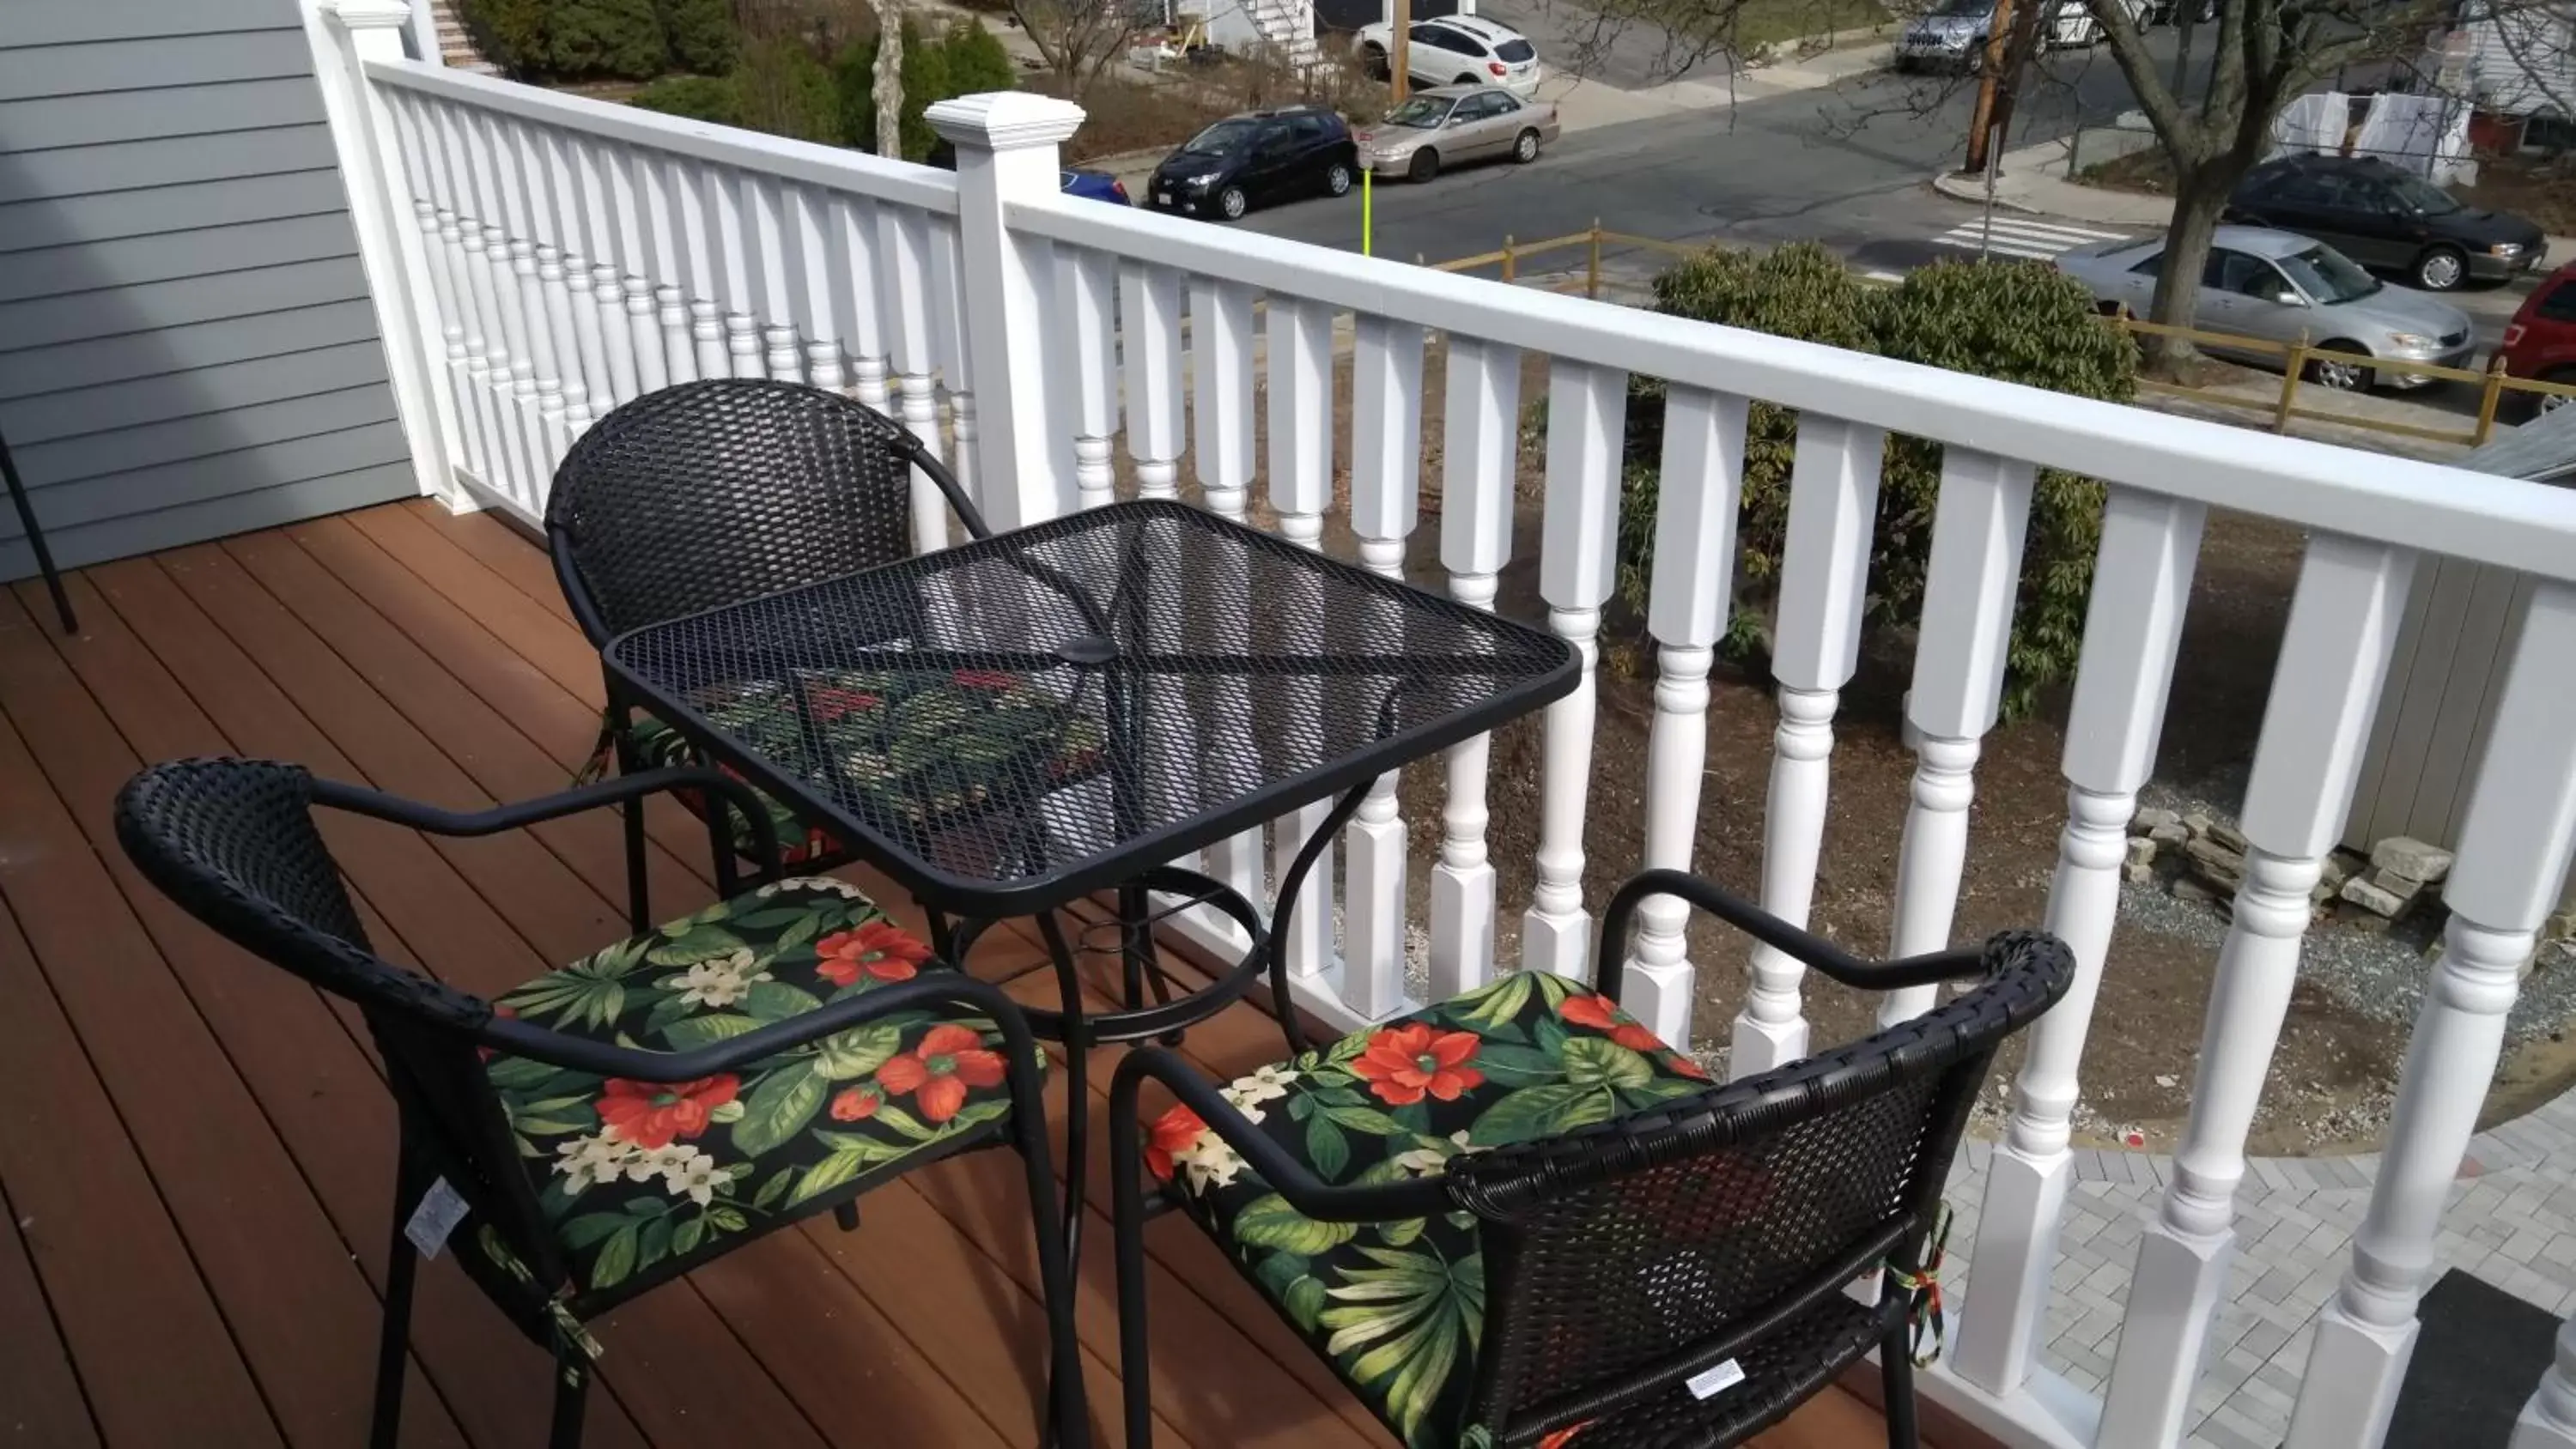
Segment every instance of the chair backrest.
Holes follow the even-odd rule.
[[[314,780],[300,765],[214,757],[154,764],[127,782],[116,800],[115,821],[119,842],[144,876],[191,915],[247,951],[359,1006],[378,1045],[408,1134],[522,1259],[549,1285],[562,1274],[472,1033],[492,1016],[490,1003],[386,962],[373,951],[313,816]]]
[[[907,557],[912,549],[911,472],[918,444],[900,425],[866,406],[828,390],[760,379],[716,379],[670,386],[618,406],[575,441],[555,472],[545,521],[560,580],[577,617],[595,644],[630,629],[819,581]]]
[[[1528,1429],[1588,1417],[1673,1390],[1676,1381],[1709,1366],[1747,1332],[1841,1291],[1883,1259],[1911,1266],[1932,1222],[1959,1137],[1997,1046],[2062,996],[2073,970],[2063,943],[2039,933],[2007,933],[1988,945],[1984,983],[1931,1013],[1852,1044],[1609,1123],[1453,1159],[1447,1169],[1457,1200],[1480,1216],[1487,1298],[1474,1413],[1502,1444]]]

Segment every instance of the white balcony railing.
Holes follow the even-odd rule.
[[[2180,1439],[2234,1248],[2230,1227],[2250,1123],[2295,980],[2310,888],[2341,827],[2412,569],[2429,552],[2520,570],[2536,579],[2452,874],[2448,944],[2416,1029],[2372,1202],[2339,1294],[2323,1313],[2289,1442],[2301,1449],[2378,1444],[2404,1369],[2439,1218],[2499,1053],[2505,1013],[2576,836],[2576,495],[2023,388],[1060,197],[1055,146],[1081,121],[1074,107],[1026,95],[967,98],[932,113],[960,153],[954,175],[445,71],[399,58],[400,0],[338,0],[327,67],[407,423],[431,488],[455,504],[540,516],[553,461],[606,408],[670,381],[717,374],[802,379],[892,410],[947,457],[1002,527],[1109,500],[1122,445],[1138,492],[1174,497],[1186,464],[1205,507],[1244,518],[1260,488],[1271,527],[1317,547],[1332,509],[1336,338],[1351,319],[1349,530],[1369,567],[1400,575],[1418,513],[1426,337],[1445,349],[1437,587],[1487,607],[1516,548],[1535,548],[1549,625],[1590,660],[1612,575],[1624,403],[1632,374],[1662,379],[1670,391],[1648,623],[1658,651],[1641,865],[1690,866],[1714,645],[1725,622],[1748,402],[1784,403],[1801,417],[1776,640],[1779,708],[1761,891],[1781,915],[1805,917],[1823,838],[1837,696],[1854,672],[1882,442],[1893,431],[1946,445],[1909,719],[1922,738],[1891,933],[1899,952],[1947,944],[1981,739],[1994,723],[2034,470],[2060,466],[2110,485],[2063,764],[2070,802],[2045,923],[2075,947],[2078,985],[2033,1032],[1984,1199],[1956,1352],[1930,1387],[2009,1443],[2160,1446]],[[2096,988],[2115,920],[2125,827],[2153,763],[2205,512],[2213,504],[2302,525],[2310,535],[2242,815],[2250,863],[2220,960],[2176,1179],[2145,1235],[2104,1407],[2037,1361],[2070,1174],[2069,1127]],[[1513,967],[1585,974],[1593,927],[1581,886],[1594,709],[1590,678],[1546,716],[1540,839],[1534,863],[1488,857],[1485,743],[1450,752],[1437,856],[1411,860],[1393,781],[1382,782],[1341,842],[1345,858],[1282,934],[1299,999],[1342,1024],[1403,1009],[1408,871],[1428,869],[1430,992],[1443,996]],[[1649,909],[1632,948],[1632,1005],[1667,1039],[1688,1039],[1695,972],[1674,902]],[[1758,950],[1731,1053],[1743,1073],[1809,1048],[1795,964]],[[1548,418],[1541,528],[1513,535],[1523,358],[1545,358]],[[2576,1331],[2570,1331],[2515,1444],[2576,1449]],[[1207,867],[1255,895],[1321,808],[1213,849]],[[1534,871],[1517,963],[1495,963],[1497,871]],[[945,542],[936,498],[922,498],[919,547]],[[1923,1010],[1926,993],[1890,996],[1882,1021]]]

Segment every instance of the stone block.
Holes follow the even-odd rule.
[[[2133,835],[2150,835],[2163,828],[2180,826],[2180,817],[2177,812],[2167,809],[2152,807],[2142,807],[2136,811],[2129,826],[2129,833]]]
[[[2216,904],[2222,899],[2220,895],[2200,880],[2190,875],[2180,875],[2173,880],[2170,890],[2171,895],[2178,900],[2203,904]]]
[[[2241,856],[2249,847],[2249,840],[2234,823],[2223,820],[2213,819],[2207,832],[2208,839]]]
[[[2418,897],[2412,892],[2402,894],[2390,890],[2371,877],[2355,877],[2345,882],[2339,893],[2341,899],[2385,919],[2394,920],[2405,912]]]
[[[2437,883],[2445,877],[2454,860],[2453,853],[2413,838],[2400,836],[2381,840],[2372,849],[2370,861],[2377,871],[2424,884]]]
[[[2576,910],[2557,912],[2548,917],[2540,934],[2543,940],[2565,940],[2576,939]]]
[[[2161,846],[2180,847],[2191,838],[2189,831],[2177,821],[2157,826],[2148,833],[2147,838]]]
[[[2183,849],[2191,870],[2217,889],[2231,894],[2244,883],[2245,861],[2242,854],[2219,845],[2213,837],[2188,841]]]
[[[2356,852],[2338,848],[2329,854],[2322,863],[2320,879],[2329,889],[2339,889],[2344,882],[2360,872],[2367,864],[2367,860]]]
[[[2208,835],[2213,823],[2213,818],[2208,812],[2196,810],[2184,813],[2181,817],[2181,822],[2193,837],[2200,837]]]

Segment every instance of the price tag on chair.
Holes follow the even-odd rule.
[[[1705,1400],[1744,1381],[1747,1376],[1734,1358],[1720,1362],[1690,1377],[1685,1383],[1695,1399]]]
[[[432,1183],[406,1224],[405,1235],[424,1258],[435,1258],[454,1229],[471,1210],[467,1201],[450,1186],[442,1176]]]

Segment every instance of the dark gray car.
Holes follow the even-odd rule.
[[[2289,232],[2223,225],[2216,229],[2191,326],[2215,333],[2234,334],[2283,343],[2306,342],[2326,350],[2465,367],[2474,351],[2469,319],[2458,309],[2430,295],[2384,284],[2334,248]],[[2165,247],[2161,238],[2080,246],[2058,256],[2057,267],[2084,284],[2099,301],[2144,315],[2149,308]],[[2359,364],[2319,360],[2311,365],[2311,379],[2329,387],[2365,390],[2384,380],[2391,387],[2420,386],[2432,380],[2415,374],[2386,373]],[[2202,350],[2258,366],[2281,366],[2283,354],[2201,342]]]

